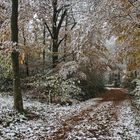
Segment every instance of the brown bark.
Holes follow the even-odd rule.
[[[19,66],[19,58],[18,60],[19,56],[19,52],[18,52],[14,50],[11,55],[12,59],[13,71],[13,85],[14,99],[14,108],[19,112],[23,112],[23,104],[21,91],[20,82]]]
[[[19,52],[15,50],[14,49],[11,55],[12,60],[13,74],[13,84],[14,100],[14,108],[19,112],[23,112],[23,103],[21,91],[20,81],[19,66]],[[12,8],[11,23],[11,40],[14,44],[15,42],[17,46],[18,42],[18,0],[12,0]]]

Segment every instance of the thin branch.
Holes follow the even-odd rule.
[[[76,26],[77,22],[75,21],[74,15],[72,14],[72,18],[74,22],[74,25],[71,27],[71,31]],[[72,12],[73,13],[73,12]]]
[[[66,8],[62,15],[57,28],[57,33],[59,33],[59,31],[63,22],[65,17],[67,13],[67,9]]]
[[[132,3],[134,3],[138,0],[128,0],[131,5],[135,7],[136,6]]]
[[[66,26],[70,26],[76,24],[74,21],[73,23],[66,24],[68,25]],[[65,27],[65,25],[63,26],[60,27]]]
[[[61,7],[57,10],[58,14],[65,8],[69,7],[71,5],[69,4],[70,5],[65,5]]]
[[[60,46],[60,45],[65,38],[65,36],[59,41],[58,46]]]
[[[76,26],[77,22],[74,22],[74,24],[71,28],[72,31],[75,26]]]
[[[45,24],[49,32],[52,39],[53,39],[53,35],[47,23],[45,21]]]

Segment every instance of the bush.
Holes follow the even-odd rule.
[[[74,81],[74,83],[72,87],[70,86],[73,84],[70,84],[66,85],[67,89],[69,89],[69,88],[74,90],[73,86],[74,87],[79,87],[80,90],[81,88],[81,92],[76,92],[79,94],[73,94],[73,96],[75,99],[82,100],[86,100],[92,98],[96,96],[100,93],[104,91],[104,87],[105,83],[104,73],[103,70],[100,70],[93,66],[92,69],[88,62],[86,65],[82,63],[79,64],[76,62],[74,60],[63,65],[59,72],[60,77],[65,80],[68,81],[68,79],[76,79],[71,81]],[[67,90],[63,91],[65,92]],[[62,94],[66,95],[64,93]],[[63,85],[65,85],[64,83]]]
[[[49,101],[47,102],[58,102],[55,100],[59,100],[59,102],[63,102],[63,103],[74,99],[79,100],[78,97],[79,94],[83,94],[82,93],[81,89],[77,86],[76,85],[76,81],[77,83],[78,79],[74,78],[63,79],[59,74],[56,74],[52,76],[43,75],[39,77],[41,78],[37,78],[39,79],[33,83],[34,87],[36,87],[36,89],[40,95],[40,97],[42,96],[47,97],[45,98]],[[40,92],[42,93],[39,93]]]
[[[84,92],[83,99],[84,100],[88,100],[86,99],[92,98],[96,96],[104,91],[105,80],[103,72],[98,70],[99,69],[94,69],[94,68],[92,69],[88,67],[81,67],[80,70],[81,71],[86,75],[85,79],[82,78],[80,81],[81,81],[79,85],[83,92]]]
[[[3,54],[5,53],[1,51],[0,54],[0,78],[10,78],[12,75],[12,68],[10,54],[11,53],[7,54]]]
[[[132,84],[133,86],[134,84],[134,90],[130,92],[130,96],[131,95],[134,97],[132,101],[132,103],[139,111],[140,105],[140,80],[138,79],[136,79],[131,82]]]
[[[1,51],[0,54],[0,91],[7,91],[11,90],[12,86],[12,70],[11,63],[10,54],[5,54],[5,53]]]
[[[12,79],[10,78],[6,78],[2,77],[4,78],[0,78],[0,91],[6,91],[4,92],[12,90]]]
[[[69,88],[74,90],[74,88],[72,87],[76,87],[78,89],[77,87],[79,87],[80,90],[81,88],[81,92],[76,92],[79,94],[73,94],[73,98],[80,100],[86,100],[95,97],[100,93],[104,92],[104,88],[105,82],[104,72],[103,69],[98,69],[95,65],[91,67],[92,66],[88,63],[78,63],[74,61],[72,61],[63,65],[59,73],[60,77],[61,77],[67,81],[70,81],[67,79],[69,79],[75,82],[73,83],[75,84],[69,84],[66,86],[68,90]],[[63,93],[64,96],[66,94],[64,93],[66,90]],[[64,83],[63,85],[65,85]],[[70,85],[74,85],[72,86]],[[75,80],[72,80],[73,79]]]

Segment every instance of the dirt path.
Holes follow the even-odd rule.
[[[82,111],[77,115],[72,116],[64,122],[62,122],[62,127],[60,128],[50,136],[47,137],[47,140],[88,140],[86,139],[93,140],[104,140],[102,139],[109,140],[107,139],[116,140],[130,140],[134,139],[139,140],[138,138],[139,132],[139,128],[138,128],[134,119],[134,114],[132,110],[130,100],[127,94],[127,91],[123,89],[111,89],[107,91],[107,93],[101,96],[101,100],[96,104],[96,106],[91,105],[91,106]]]

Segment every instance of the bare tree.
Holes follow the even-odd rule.
[[[65,27],[63,26],[63,22],[65,22],[65,18],[69,18],[67,17],[68,13],[68,9],[70,5],[69,4],[65,4],[59,7],[58,4],[58,0],[53,0],[52,3],[52,10],[53,8],[52,12],[53,10],[52,17],[52,27],[49,27],[49,26],[45,20],[46,29],[47,28],[52,40],[52,47],[53,57],[52,55],[53,66],[54,68],[57,64],[58,60],[58,51],[60,44],[64,41],[67,36],[65,35],[60,39],[59,39],[60,37],[59,36],[61,28]],[[75,24],[75,19],[74,22],[71,24],[69,24],[70,25],[74,25],[70,28],[73,29],[73,27],[74,27],[76,23]],[[68,26],[68,23],[67,25]]]

